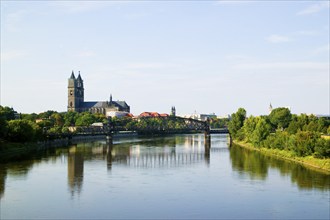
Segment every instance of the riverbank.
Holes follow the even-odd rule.
[[[30,154],[35,152],[39,149],[40,145],[37,143],[16,143],[4,141],[0,140],[0,163],[5,163],[11,161],[16,161],[21,160],[27,158]]]
[[[60,138],[52,140],[41,141],[35,142],[30,142],[22,143],[12,142],[0,139],[0,164],[3,163],[28,159],[35,154],[44,150],[60,147],[67,147],[71,145],[77,144],[81,142],[89,142],[101,140],[106,140],[106,135],[76,135],[71,138],[65,137],[67,138]],[[137,132],[119,132],[114,134],[113,133],[113,138],[130,137],[134,137],[138,136]]]
[[[252,144],[240,141],[234,140],[233,143],[240,146],[251,150],[255,150],[260,152],[266,155],[273,156],[283,159],[293,161],[301,164],[309,168],[312,168],[316,170],[321,172],[325,172],[330,175],[330,158],[326,159],[324,159],[314,158],[313,156],[299,157],[295,155],[294,154],[294,153],[289,151],[276,149],[260,148],[254,147]]]

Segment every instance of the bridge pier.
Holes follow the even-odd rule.
[[[107,143],[112,144],[113,142],[113,129],[114,131],[113,126],[111,121],[111,117],[109,116],[108,118],[108,122],[106,135],[106,139]]]
[[[106,142],[110,144],[114,143],[113,142],[113,138],[112,134],[107,134],[106,137]]]

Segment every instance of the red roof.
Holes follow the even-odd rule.
[[[139,117],[168,117],[169,115],[165,113],[161,114],[160,114],[157,112],[144,112],[140,114]]]

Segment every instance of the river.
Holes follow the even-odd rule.
[[[34,219],[38,218],[57,219],[161,219],[167,218],[176,219],[302,219],[329,219],[330,193],[330,176],[304,167],[293,162],[284,161],[236,146],[229,147],[227,135],[212,135],[210,143],[204,141],[204,135],[200,134],[164,136],[143,138],[139,137],[114,139],[113,144],[108,144],[104,141],[87,142],[77,144],[64,148],[49,149],[25,161],[0,165],[0,219]]]

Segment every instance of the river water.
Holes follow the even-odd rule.
[[[229,147],[226,135],[212,135],[210,143],[204,140],[204,134],[192,134],[163,137],[114,139],[113,145],[102,141],[81,143],[64,148],[51,149],[36,155],[31,159],[20,162],[0,165],[0,219],[34,219],[38,218],[59,219],[161,219],[167,218],[179,219],[329,219],[330,195],[330,176],[304,167],[296,163],[280,160],[235,146]]]

